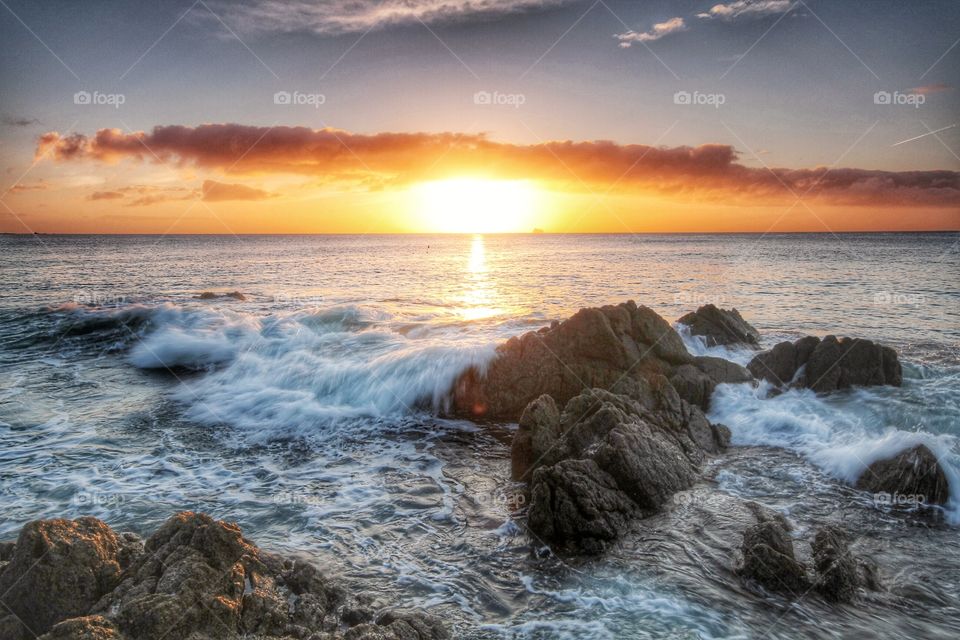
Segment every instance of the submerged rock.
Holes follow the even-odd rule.
[[[439,620],[418,612],[384,613],[374,620],[374,610],[359,603],[363,596],[352,595],[303,560],[292,560],[264,552],[243,537],[238,527],[203,515],[184,511],[170,518],[140,548],[132,538],[115,534],[106,524],[94,519],[36,521],[25,526],[14,550],[13,559],[0,576],[0,584],[8,591],[2,602],[30,628],[19,625],[13,615],[0,619],[0,638],[16,640],[47,632],[43,640],[76,639],[100,640],[182,638],[201,640],[226,637],[269,637],[279,639],[325,638],[434,640],[449,637]],[[129,565],[120,570],[123,557],[129,557]]]
[[[453,407],[458,413],[517,421],[529,403],[547,393],[561,406],[586,389],[595,388],[608,389],[624,377],[638,378],[671,373],[674,366],[693,362],[680,337],[670,325],[652,310],[629,301],[615,306],[582,309],[567,320],[508,341],[497,349],[497,355],[484,372],[474,369],[467,371],[453,386]]]
[[[749,371],[755,376],[782,387],[793,385],[809,388],[817,392],[826,392],[857,386],[886,385],[898,386],[902,385],[902,368],[895,350],[864,339],[827,337],[822,339],[812,336],[807,336],[793,343],[783,342],[769,350],[759,354],[748,364]]]
[[[247,299],[245,295],[238,291],[228,292],[230,293],[219,294],[207,291],[201,293],[196,297],[201,300],[210,300],[220,298],[231,298],[238,301],[246,301]]]
[[[846,531],[836,526],[828,526],[818,531],[812,546],[814,564],[817,576],[816,588],[826,599],[836,602],[849,602],[854,598],[859,587],[865,582],[861,576],[861,565],[849,549],[850,539]]]
[[[912,504],[929,504],[944,505],[949,499],[949,485],[945,472],[934,453],[924,445],[918,445],[891,458],[876,461],[868,467],[856,482],[856,488],[878,494],[886,494],[889,503],[899,502],[893,497],[899,497],[908,501]]]
[[[747,322],[735,308],[729,310],[721,309],[712,304],[707,304],[681,317],[678,322],[688,326],[692,335],[705,337],[708,346],[729,345],[743,345],[755,348],[759,345],[760,335],[758,331]]]

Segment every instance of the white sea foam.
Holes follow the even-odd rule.
[[[695,356],[706,356],[719,357],[746,366],[757,352],[746,347],[726,346],[722,345],[716,346],[708,346],[705,336],[692,335],[689,325],[681,323],[674,323],[674,328],[680,336],[689,352]]]
[[[935,414],[939,408],[902,400],[917,391],[917,381],[907,379],[903,390],[889,388],[861,389],[821,396],[807,389],[794,389],[773,396],[771,384],[762,381],[756,388],[749,384],[719,385],[712,398],[709,419],[730,426],[733,444],[775,446],[797,451],[818,467],[841,480],[852,484],[870,464],[920,444],[928,446],[941,460],[951,488],[951,498],[947,508],[948,519],[955,524],[960,523],[960,457],[957,453],[958,437],[948,434],[936,435],[922,428],[929,422],[936,422],[937,416],[927,417],[924,412]]]

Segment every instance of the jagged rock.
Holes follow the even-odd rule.
[[[619,305],[582,309],[567,320],[508,341],[499,347],[496,356],[483,373],[474,368],[462,375],[453,387],[453,405],[455,412],[516,421],[530,402],[544,394],[552,396],[558,405],[563,405],[586,388],[608,389],[625,377],[641,378],[656,374],[669,374],[674,366],[693,362],[680,337],[670,325],[652,310],[631,301]]]
[[[165,638],[212,640],[227,637],[272,638],[278,640],[333,640],[346,637],[356,640],[442,640],[449,637],[440,620],[416,611],[385,611],[377,617],[371,596],[351,593],[329,580],[310,563],[265,552],[244,538],[236,525],[215,520],[203,514],[183,512],[169,518],[144,544],[134,534],[117,534],[96,518],[39,521],[26,524],[11,552],[12,560],[0,577],[4,603],[12,614],[0,618],[0,637],[4,640],[29,640],[43,632],[42,640],[158,640]]]
[[[822,339],[812,336],[807,336],[793,343],[785,342],[779,343],[772,349],[757,355],[748,365],[749,371],[758,378],[765,379],[779,386],[786,386],[793,383],[821,393],[854,386],[887,385],[900,386],[902,382],[902,367],[894,350],[867,340],[829,336]]]
[[[874,493],[913,497],[914,502],[942,505],[949,501],[949,484],[944,471],[933,452],[925,445],[918,445],[891,458],[876,461],[868,467],[856,482],[856,488]]]
[[[651,376],[650,380],[636,379],[616,385],[617,394],[597,388],[580,394],[568,402],[557,424],[553,415],[543,409],[550,406],[539,398],[527,414],[549,414],[550,434],[559,434],[532,474],[528,526],[534,535],[546,542],[577,552],[596,553],[608,542],[620,536],[632,518],[654,513],[667,503],[675,492],[690,487],[698,478],[698,467],[708,453],[720,451],[729,440],[729,429],[711,426],[700,410],[681,399],[671,384],[662,376]],[[528,456],[528,445],[514,448],[514,455]]]
[[[721,358],[706,356],[694,357],[694,363],[676,366],[670,378],[671,383],[683,399],[705,410],[709,409],[710,399],[717,385],[724,383],[739,383],[752,382],[754,378],[750,371],[738,364]]]
[[[789,524],[780,516],[768,516],[756,512],[760,521],[745,531],[741,548],[742,564],[737,570],[742,576],[755,581],[771,591],[785,592],[796,597],[801,596],[810,588],[805,566],[796,559],[793,542],[789,532]]]
[[[743,318],[736,309],[727,310],[721,309],[712,304],[707,304],[681,317],[678,322],[689,326],[691,334],[705,337],[708,346],[727,345],[744,345],[756,348],[759,343],[760,336],[758,331],[747,322]]]
[[[85,616],[67,620],[57,624],[47,633],[41,636],[38,640],[124,640],[124,638],[110,621],[102,616]]]
[[[228,292],[230,293],[219,294],[207,291],[201,293],[196,297],[201,300],[211,300],[224,297],[227,298],[231,298],[238,301],[246,301],[247,299],[245,295],[238,291]]]
[[[817,575],[816,588],[826,599],[836,602],[848,602],[852,600],[861,584],[861,571],[857,560],[849,550],[850,538],[844,530],[834,526],[828,526],[818,531],[812,545],[814,564]]]
[[[520,419],[518,429],[513,441],[511,456],[513,480],[529,480],[529,476],[550,452],[561,436],[560,425],[560,413],[552,397],[548,395],[542,395],[527,406]]]
[[[0,599],[6,610],[15,615],[34,634],[43,634],[59,621],[86,614],[94,603],[118,584],[121,572],[120,554],[121,542],[116,534],[104,523],[92,517],[83,517],[72,521],[62,519],[33,521],[25,525],[19,535],[10,560],[0,576]]]

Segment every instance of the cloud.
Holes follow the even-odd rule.
[[[16,184],[9,188],[8,192],[12,194],[34,191],[44,191],[48,190],[49,186],[42,178],[33,184]]]
[[[272,197],[272,194],[266,191],[241,184],[234,184],[217,182],[212,180],[204,180],[202,187],[202,200],[210,202],[242,200],[261,200]]]
[[[96,191],[89,195],[86,199],[92,201],[108,200],[121,199],[125,197],[124,193],[117,191]]]
[[[357,134],[335,129],[278,126],[270,128],[235,124],[207,124],[196,126],[156,126],[152,131],[125,133],[118,129],[100,129],[95,135],[47,133],[38,138],[37,156],[48,154],[60,162],[91,160],[114,163],[122,159],[155,162],[154,154],[163,161],[221,173],[251,176],[273,174],[305,175],[366,190],[403,186],[420,181],[461,175],[541,181],[556,189],[582,191],[587,184],[600,189],[655,194],[678,200],[753,204],[791,202],[801,193],[834,204],[960,206],[960,172],[946,170],[899,172],[846,168],[754,168],[738,163],[738,152],[730,145],[706,144],[698,146],[660,147],[604,141],[556,141],[527,145],[496,142],[481,134],[430,133],[393,133]],[[229,192],[243,185],[226,185]]]
[[[683,18],[679,17],[674,17],[664,22],[655,24],[648,32],[636,32],[632,30],[615,36],[620,42],[620,46],[624,48],[629,48],[633,42],[648,42],[657,40],[667,35],[686,30],[687,26]]]
[[[4,126],[19,127],[26,127],[41,123],[35,118],[18,117],[8,116],[4,116],[0,121]]]
[[[513,13],[545,9],[572,2],[577,0],[326,0],[318,2],[314,0],[251,0],[244,3],[218,1],[215,6],[218,13],[239,30],[248,32],[265,31],[293,32],[300,31],[311,31],[322,34],[356,33],[396,25],[445,22],[492,18]]]
[[[731,21],[741,18],[760,17],[787,13],[800,3],[795,0],[736,0],[731,2],[714,5],[709,11],[697,14],[698,19],[720,19],[726,21]]]
[[[947,91],[953,88],[952,86],[944,83],[935,83],[937,84],[926,85],[910,89],[910,92],[917,94],[928,95]]]

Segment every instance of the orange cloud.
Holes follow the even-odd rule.
[[[610,141],[553,141],[529,146],[495,142],[481,134],[429,133],[400,133],[356,134],[340,130],[299,127],[259,127],[234,124],[207,124],[198,126],[157,126],[150,132],[124,133],[117,129],[100,129],[95,135],[47,133],[38,138],[37,157],[49,155],[58,161],[94,160],[113,163],[125,158],[190,165],[229,174],[295,174],[317,176],[326,181],[347,182],[368,189],[457,175],[540,180],[568,190],[631,191],[662,195],[681,201],[720,201],[732,204],[772,204],[807,195],[835,205],[893,205],[960,206],[960,172],[943,170],[897,172],[848,168],[754,168],[738,163],[738,152],[730,145],[712,144],[668,148],[636,144],[621,145]]]
[[[120,199],[124,198],[124,193],[117,191],[97,191],[89,195],[86,199],[91,201],[108,200]]]
[[[222,183],[211,180],[205,180],[202,186],[202,200],[211,202],[220,201],[245,200],[260,200],[272,197],[272,194],[266,191],[241,184]]]

